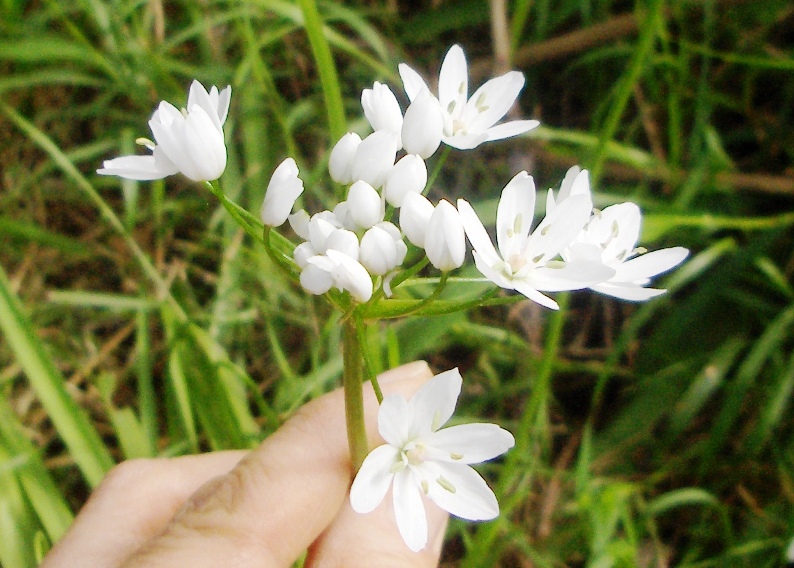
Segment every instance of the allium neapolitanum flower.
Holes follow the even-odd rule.
[[[650,283],[650,279],[680,264],[688,255],[689,251],[682,247],[674,247],[647,253],[637,247],[641,225],[642,215],[639,207],[635,203],[628,202],[610,206],[594,214],[570,246],[562,252],[563,259],[569,260],[575,257],[599,261],[616,272],[609,280],[589,286],[595,291],[629,301],[643,301],[662,294],[667,290],[644,287]],[[589,174],[575,166],[567,172],[555,201],[553,192],[549,192],[547,200],[547,212],[552,210],[573,195],[590,195]]]
[[[598,259],[575,257],[566,262],[558,259],[561,252],[572,243],[590,218],[592,202],[589,194],[572,195],[562,201],[530,232],[534,215],[536,196],[534,181],[526,172],[520,172],[504,188],[497,209],[496,232],[499,253],[494,247],[482,223],[469,203],[462,199],[458,199],[458,209],[466,234],[474,249],[473,254],[477,268],[484,276],[502,288],[514,289],[539,304],[557,310],[559,304],[542,293],[586,288],[605,281],[615,275],[615,270],[606,266]]]
[[[181,111],[166,101],[161,102],[149,122],[155,142],[139,138],[139,142],[151,150],[153,154],[146,156],[125,156],[105,161],[97,173],[104,175],[113,175],[129,179],[142,180],[160,179],[179,172],[195,181],[210,181],[218,179],[225,169],[227,156],[222,127],[226,119],[231,93],[230,85],[220,92],[214,85],[209,92],[195,79],[190,88],[186,108]]]
[[[386,444],[375,448],[365,459],[351,487],[350,500],[352,508],[359,513],[370,513],[382,502],[391,486],[396,523],[401,535],[411,550],[418,551],[426,547],[428,535],[424,496],[449,513],[467,520],[489,520],[499,515],[499,509],[496,497],[483,479],[470,465],[490,460],[504,453],[514,445],[514,438],[509,432],[494,424],[483,423],[459,425],[441,429],[452,415],[461,390],[462,380],[458,369],[453,369],[437,375],[427,383],[408,401],[400,394],[386,397],[379,408],[378,429]]]
[[[537,127],[540,122],[533,120],[519,120],[496,125],[507,113],[514,103],[525,82],[522,72],[512,71],[486,82],[469,98],[468,93],[468,70],[465,56],[461,46],[455,45],[450,48],[442,64],[439,76],[438,97],[443,117],[443,142],[458,149],[472,149],[484,142],[502,139],[518,135]],[[420,75],[406,64],[399,64],[399,71],[407,95],[412,102],[424,89],[428,89],[427,85]]]

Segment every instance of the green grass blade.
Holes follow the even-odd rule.
[[[107,449],[83,410],[69,395],[64,386],[64,379],[47,354],[43,345],[35,333],[32,324],[25,315],[19,301],[12,291],[10,282],[0,266],[0,326],[8,343],[36,393],[85,478],[91,486],[96,486],[114,463]]]
[[[329,132],[333,143],[342,137],[347,130],[347,125],[339,80],[331,51],[324,34],[323,23],[314,0],[299,0],[299,4],[303,13],[305,28],[310,42],[320,78],[325,101],[329,124]]]

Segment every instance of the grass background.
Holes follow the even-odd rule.
[[[556,314],[528,303],[430,319],[392,322],[371,335],[384,368],[422,356],[439,370],[458,365],[466,377],[459,415],[463,420],[487,417],[516,432],[520,446],[502,461],[481,468],[498,492],[505,513],[490,524],[452,523],[443,562],[450,566],[780,567],[794,530],[794,446],[791,415],[794,384],[794,175],[794,72],[794,7],[786,0],[637,1],[547,0],[320,1],[2,0],[0,4],[0,327],[0,564],[6,568],[35,566],[112,464],[122,459],[254,446],[305,401],[336,386],[341,372],[339,322],[325,304],[284,281],[260,247],[241,232],[207,191],[181,178],[142,184],[94,175],[101,160],[134,150],[135,137],[148,135],[147,117],[162,98],[181,105],[191,79],[233,87],[224,188],[232,198],[256,213],[272,169],[288,154],[298,160],[306,185],[305,205],[312,210],[333,203],[335,190],[325,178],[329,145],[348,128],[365,131],[358,97],[377,78],[399,91],[396,63],[406,61],[432,78],[448,46],[460,42],[469,57],[475,84],[513,67],[527,75],[518,115],[541,119],[543,126],[526,137],[448,158],[432,197],[464,196],[492,212],[501,187],[520,169],[530,169],[543,188],[557,185],[567,167],[577,163],[592,170],[597,205],[636,200],[646,211],[642,243],[651,249],[683,244],[693,252],[687,264],[663,281],[671,293],[644,305],[629,305],[588,293],[558,297],[565,308]]]

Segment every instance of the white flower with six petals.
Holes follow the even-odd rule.
[[[513,105],[525,82],[523,74],[516,71],[511,71],[499,77],[489,80],[468,97],[468,68],[464,52],[460,46],[454,45],[448,51],[441,66],[438,85],[438,97],[443,117],[443,142],[458,149],[472,149],[487,141],[498,140],[519,135],[538,126],[539,122],[535,120],[520,120],[497,124],[507,113]],[[412,102],[423,90],[428,88],[426,83],[415,70],[403,63],[398,66],[407,96]]]
[[[470,465],[490,460],[508,451],[515,443],[512,434],[494,424],[480,423],[440,428],[452,417],[463,381],[457,368],[435,375],[408,401],[400,394],[385,397],[378,412],[378,429],[386,444],[375,448],[365,459],[351,487],[350,500],[352,508],[359,513],[372,512],[383,500],[392,486],[394,512],[398,530],[409,548],[416,552],[426,547],[428,535],[424,496],[449,513],[467,520],[489,520],[499,515],[499,508],[495,495],[483,479]]]

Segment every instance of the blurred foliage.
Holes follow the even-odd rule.
[[[305,17],[314,2],[280,0],[172,1],[0,1],[0,264],[0,325],[7,340],[0,345],[0,564],[7,568],[34,566],[114,460],[252,445],[272,431],[303,402],[336,386],[341,369],[339,326],[326,305],[284,281],[259,246],[244,236],[209,193],[178,177],[146,185],[95,176],[100,160],[133,150],[135,137],[148,135],[146,119],[160,100],[180,102],[191,79],[233,87],[225,191],[252,212],[258,211],[271,170],[287,155],[296,157],[308,190],[303,198],[310,209],[330,203],[336,189],[324,179],[332,124],[362,131],[359,92],[377,79],[398,88],[397,63],[406,60],[432,78],[449,44],[463,44],[478,83],[500,69],[519,68],[527,77],[519,114],[540,119],[544,126],[527,137],[489,147],[477,162],[453,153],[434,188],[438,195],[468,196],[490,212],[502,186],[517,170],[528,169],[548,188],[575,162],[591,169],[599,206],[630,199],[643,205],[647,248],[684,244],[694,254],[665,284],[670,293],[645,305],[627,305],[593,295],[573,296],[558,315],[527,304],[425,320],[396,321],[371,340],[382,348],[382,368],[424,356],[439,370],[460,365],[465,378],[462,414],[488,417],[517,432],[520,446],[501,463],[483,468],[504,504],[501,518],[478,526],[452,522],[444,562],[465,566],[745,566],[778,567],[794,530],[794,425],[790,419],[794,386],[794,129],[794,8],[789,1],[508,1],[506,25],[493,24],[502,1],[469,0],[317,2],[317,21]],[[325,39],[336,69],[315,47]],[[342,111],[328,103],[339,92]]]

